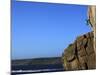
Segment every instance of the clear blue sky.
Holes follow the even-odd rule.
[[[91,31],[89,27],[86,25],[87,13],[87,6],[82,5],[60,4],[39,3],[37,2],[17,2],[15,0],[12,4],[12,59],[21,59],[32,58],[49,57],[54,57],[61,56],[62,54],[62,53],[67,46],[75,40],[77,36],[81,35],[90,31]]]

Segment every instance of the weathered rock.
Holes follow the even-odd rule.
[[[87,53],[86,52],[84,47],[82,46],[80,50],[79,52],[78,50],[78,56],[83,57],[81,56],[86,56]]]
[[[67,70],[78,70],[91,69],[95,69],[96,67],[96,56],[94,48],[94,44],[95,45],[93,41],[93,36],[94,36],[93,32],[90,32],[88,33],[78,37],[73,44],[71,44],[65,49],[63,54],[62,57],[63,61],[63,65],[66,71]]]
[[[94,5],[89,5],[88,8],[87,16],[89,21],[89,26],[90,24],[92,31],[93,29],[94,39],[93,37],[94,41],[93,39],[94,43],[96,43],[96,6]],[[96,54],[96,46],[94,44],[94,48]]]

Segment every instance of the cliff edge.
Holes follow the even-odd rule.
[[[91,69],[95,69],[96,67],[96,54],[94,48],[94,43],[93,39],[94,41],[94,36],[93,32],[89,32],[81,36],[77,37],[77,38],[74,42],[74,43],[69,45],[64,51],[63,55],[62,53],[63,66],[65,70],[82,70]]]

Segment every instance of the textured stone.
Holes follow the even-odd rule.
[[[88,41],[86,37],[85,40],[84,38],[82,44],[85,45],[86,45]]]
[[[86,52],[84,46],[83,48],[82,46],[80,51],[78,51],[78,55],[81,57],[86,55]]]
[[[90,24],[92,31],[93,29],[93,33],[94,37],[93,35],[94,43],[96,43],[96,6],[94,5],[91,6],[88,6],[88,10],[87,15],[88,13],[89,26]],[[96,54],[96,46],[94,44],[94,50]]]
[[[63,62],[65,70],[80,70],[91,69],[95,69],[96,67],[96,55],[94,49],[93,45],[94,47],[93,37],[93,32],[90,32],[88,33],[78,37],[73,44],[70,44],[65,50],[62,57],[63,58]]]
[[[96,67],[96,57],[95,53],[92,53],[92,54],[88,56],[88,60],[87,65],[88,63],[88,69],[95,69]]]

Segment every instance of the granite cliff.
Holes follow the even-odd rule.
[[[94,39],[94,44],[96,43],[96,6],[94,5],[89,5],[88,7],[87,18],[88,16],[89,26],[90,24],[92,31],[93,29]],[[96,52],[96,45],[94,45],[94,46],[95,54]]]
[[[74,42],[74,43],[69,45],[64,51],[63,56],[62,54],[63,65],[65,70],[82,70],[91,69],[95,69],[96,67],[96,55],[94,49],[94,44],[93,40],[94,36],[93,32],[89,32],[83,35],[78,37],[77,38]]]
[[[88,6],[88,10],[87,15],[88,17],[87,22],[88,20],[88,25],[90,25],[90,26],[92,30],[92,31],[78,37],[76,39],[74,42],[75,43],[70,44],[64,51],[62,55],[63,66],[65,70],[81,70],[92,69],[96,69],[96,6],[95,6],[91,5],[93,6]]]

